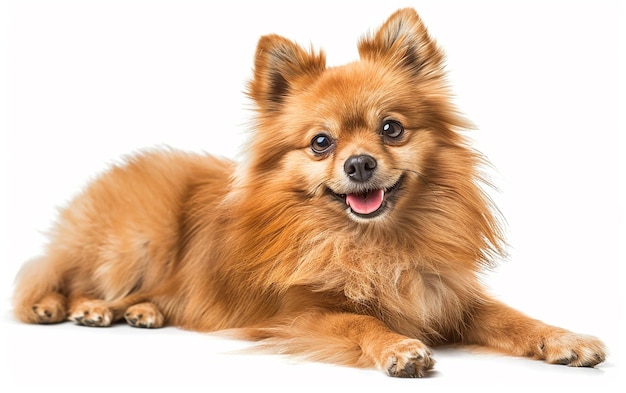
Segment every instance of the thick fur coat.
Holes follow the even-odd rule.
[[[123,319],[133,326],[152,328],[169,325],[200,331],[230,330],[241,337],[262,341],[269,347],[319,360],[362,367],[376,367],[393,376],[422,377],[434,366],[429,346],[454,343],[484,346],[511,354],[575,366],[593,366],[605,360],[602,342],[536,321],[490,297],[479,281],[479,273],[503,254],[504,243],[495,210],[481,187],[482,156],[471,149],[458,131],[469,126],[450,102],[443,67],[444,56],[413,9],[403,9],[392,15],[379,30],[358,42],[360,61],[327,69],[324,54],[308,51],[281,36],[271,35],[260,38],[248,93],[256,105],[255,127],[242,162],[169,150],[147,151],[134,156],[100,176],[62,212],[45,255],[26,264],[19,275],[13,304],[17,318],[28,323],[54,323],[69,320],[88,326],[106,326]]]

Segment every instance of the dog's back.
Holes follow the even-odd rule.
[[[57,225],[53,230],[46,255],[27,264],[20,273],[14,300],[16,317],[25,322],[58,322],[66,319],[67,302],[77,301],[82,298],[111,300],[123,298],[131,293],[158,293],[167,290],[166,286],[177,268],[185,223],[183,221],[195,188],[203,186],[203,203],[213,200],[217,204],[228,190],[232,162],[210,157],[164,150],[144,153],[133,157],[122,165],[116,165],[91,184],[62,211]],[[50,293],[72,294],[70,299],[61,299],[56,296],[45,298]],[[38,311],[33,313],[31,307],[37,307]],[[176,307],[163,307],[165,311]]]

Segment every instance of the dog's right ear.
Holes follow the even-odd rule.
[[[254,100],[261,111],[279,111],[289,95],[313,81],[325,68],[325,56],[323,52],[317,54],[312,51],[308,52],[293,42],[283,37],[276,35],[268,35],[260,38],[257,47],[254,66],[254,76],[248,87],[248,95]]]

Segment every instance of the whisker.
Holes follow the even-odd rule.
[[[392,169],[400,170],[406,172],[411,173],[417,176],[417,177],[421,182],[423,184],[428,187],[430,193],[434,196],[437,201],[439,201],[439,193],[438,193],[436,188],[436,184],[431,181],[429,181],[425,175],[421,172],[417,170],[405,168],[394,168]]]
[[[319,189],[323,187],[326,187],[326,184],[332,179],[329,177],[327,178],[325,178],[316,186],[315,187],[310,194],[310,197],[312,197],[318,194],[319,193]]]

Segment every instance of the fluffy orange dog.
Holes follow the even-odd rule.
[[[234,329],[241,337],[264,342],[284,352],[305,355],[314,359],[362,367],[376,367],[395,377],[422,377],[434,365],[429,346],[451,343],[472,344],[570,366],[593,366],[605,360],[605,348],[599,340],[538,322],[491,298],[479,282],[478,273],[504,251],[500,228],[486,195],[479,188],[481,156],[469,148],[457,131],[468,126],[450,102],[443,71],[443,55],[414,11],[406,8],[395,13],[376,33],[363,38],[358,45],[361,61],[326,69],[324,54],[309,52],[276,34],[260,38],[248,93],[257,105],[256,125],[246,160],[240,164],[214,157],[171,151],[154,151],[137,155],[100,177],[62,213],[45,256],[26,265],[19,276],[14,303],[16,317],[28,323],[53,323],[68,320],[87,326],[108,326],[124,318],[132,326],[154,328],[169,324],[199,331]]]

